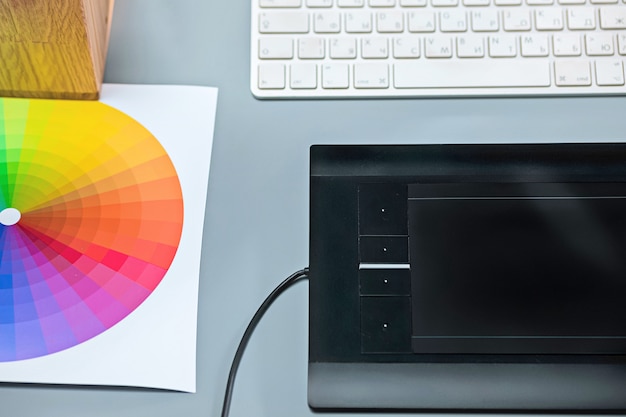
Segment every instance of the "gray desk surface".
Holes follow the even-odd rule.
[[[619,140],[626,138],[626,98],[463,99],[327,101],[256,101],[249,92],[249,1],[189,0],[117,0],[104,81],[122,83],[185,84],[217,86],[220,90],[208,196],[200,287],[197,372],[198,394],[129,389],[38,386],[0,384],[0,417],[156,416],[218,416],[231,359],[243,330],[265,296],[288,274],[308,264],[308,147],[314,143],[381,143],[563,141]],[[308,291],[306,283],[299,283],[277,300],[258,327],[240,365],[230,416],[302,416],[314,414],[307,407],[306,392]]]

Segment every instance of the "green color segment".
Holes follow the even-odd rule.
[[[0,98],[0,211],[8,207],[7,199],[8,191],[8,184],[7,180],[8,178],[6,166],[6,147],[5,140],[6,136],[5,131],[5,119],[4,115],[5,99]]]
[[[20,156],[27,124],[29,105],[30,101],[26,99],[0,99],[0,144],[0,194],[2,194],[0,203],[4,208],[12,206],[13,195],[20,165]]]

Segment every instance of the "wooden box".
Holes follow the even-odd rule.
[[[46,98],[79,99],[97,99],[102,83],[114,0],[0,0],[0,96]]]

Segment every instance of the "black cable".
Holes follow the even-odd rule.
[[[266,311],[279,295],[290,286],[300,279],[308,277],[309,269],[305,268],[292,274],[276,287],[267,297],[258,309],[249,323],[242,337],[233,359],[226,387],[221,417],[228,417],[236,373],[240,363],[246,346],[252,334],[258,323]]]

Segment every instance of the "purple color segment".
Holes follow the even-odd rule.
[[[8,323],[6,324],[0,323],[0,362],[9,361],[14,361],[16,358],[15,335],[15,325],[12,323]]]
[[[85,305],[82,298],[75,290],[70,283],[84,277],[80,271],[79,271],[65,259],[59,256],[47,247],[42,247],[41,242],[33,242],[32,255],[38,251],[46,256],[47,263],[39,263],[39,268],[46,280],[55,300],[59,307],[64,313],[65,318],[69,326],[73,330],[73,335],[79,343],[88,339],[100,333],[106,329],[102,322],[97,318],[93,311]]]
[[[15,332],[13,305],[12,280],[12,275],[10,269],[10,264],[6,250],[10,248],[8,240],[9,228],[0,225],[0,320],[0,361],[11,361],[16,359]]]
[[[42,272],[48,270],[49,274],[57,272],[46,263],[44,268],[40,268],[36,261],[37,257],[41,263],[46,261],[42,254],[38,252],[32,243],[23,233],[19,233],[18,236],[22,241],[23,245],[22,258],[28,272],[27,277],[30,284],[34,306],[37,312],[39,323],[43,336],[42,346],[46,346],[46,352],[33,356],[37,356],[62,350],[77,344],[77,342],[72,330],[66,320],[50,289]],[[27,251],[30,246],[31,251]]]
[[[44,355],[50,353],[45,343],[44,336],[39,321],[18,322],[15,326],[15,342],[16,360],[21,360]]]

